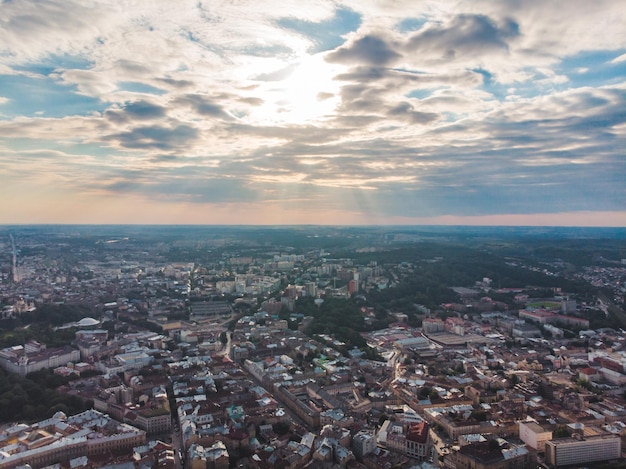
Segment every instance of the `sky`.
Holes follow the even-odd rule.
[[[164,0],[138,1],[106,0],[0,0],[0,224],[64,223],[405,225],[415,224],[595,226],[626,226],[626,10],[623,0],[474,0],[462,1],[374,0]]]

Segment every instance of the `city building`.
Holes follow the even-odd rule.
[[[425,460],[431,457],[432,453],[432,443],[429,436],[429,426],[427,422],[423,420],[418,423],[403,423],[386,420],[383,424],[378,434],[378,442],[384,447],[391,450],[419,460]]]
[[[621,457],[621,439],[619,435],[607,434],[585,437],[575,433],[571,438],[556,439],[547,441],[545,446],[546,450],[545,457],[547,464],[554,468],[575,464],[580,464],[617,459]]]
[[[22,467],[27,464],[34,468],[39,468],[55,463],[64,462],[81,457],[95,457],[111,453],[132,452],[134,447],[146,444],[146,433],[129,425],[116,422],[106,415],[95,410],[90,410],[68,417],[60,411],[52,418],[29,425],[17,424],[4,430],[0,435],[0,468],[7,469]]]
[[[223,442],[217,441],[211,446],[206,447],[198,444],[192,444],[188,451],[189,468],[193,469],[227,469],[229,466],[229,454],[227,449]]]
[[[362,430],[356,434],[353,438],[352,443],[354,453],[359,460],[364,456],[368,454],[373,452],[376,448],[377,442],[376,436],[370,431]]]
[[[552,439],[552,431],[546,430],[535,422],[519,422],[519,438],[528,446],[539,452],[545,452],[545,444],[547,441]]]
[[[7,371],[24,376],[29,373],[46,368],[54,368],[67,365],[71,362],[79,362],[81,358],[80,351],[70,347],[66,347],[47,349],[46,345],[31,341],[22,346],[21,345],[7,348],[0,350],[0,366]]]
[[[497,440],[489,440],[484,442],[480,442],[463,446],[459,450],[454,452],[447,457],[445,461],[445,467],[449,467],[479,469],[524,469],[532,467],[533,459],[528,449],[524,446],[512,446],[505,442],[500,442]]]
[[[425,334],[430,334],[444,331],[445,327],[444,323],[441,319],[437,318],[425,318],[422,322],[422,329]]]

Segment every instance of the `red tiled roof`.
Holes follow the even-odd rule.
[[[427,422],[420,422],[418,423],[414,423],[410,425],[407,431],[406,438],[408,440],[423,444],[427,442],[428,439],[429,427]]]

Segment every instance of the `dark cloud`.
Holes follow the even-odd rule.
[[[521,112],[514,117],[505,109],[482,120],[473,119],[440,128],[437,133],[447,132],[443,139],[450,142],[445,148],[424,149],[449,164],[432,170],[424,181],[425,188],[445,188],[445,191],[433,191],[430,202],[436,213],[446,209],[448,214],[461,215],[465,209],[475,214],[532,213],[540,208],[542,213],[591,210],[622,210],[626,203],[626,168],[617,156],[625,142],[623,136],[611,134],[610,128],[626,123],[625,100],[618,90],[604,90],[600,93],[587,91],[563,93],[542,104],[545,109],[528,104],[519,104]],[[468,140],[463,137],[470,131],[489,138]],[[415,191],[415,198],[426,197],[426,193]],[[595,106],[584,111],[583,105]],[[493,200],[488,205],[484,200]],[[462,184],[458,180],[462,173]]]
[[[123,181],[118,181],[106,184],[105,184],[103,188],[111,192],[120,193],[126,193],[136,191],[138,184],[136,180],[125,180]]]
[[[141,75],[150,76],[151,72],[149,68],[148,68],[140,62],[131,61],[126,59],[120,59],[115,62],[115,66],[119,68],[122,71],[126,73],[130,76],[134,76]]]
[[[435,59],[453,60],[465,56],[475,59],[477,55],[508,50],[508,40],[512,39],[519,35],[519,26],[513,20],[507,19],[503,25],[499,27],[495,22],[485,15],[458,15],[449,24],[433,26],[419,31],[410,38],[405,47],[408,53],[426,53],[425,60],[429,59],[433,53]]]
[[[390,108],[386,114],[390,117],[397,118],[408,121],[409,123],[416,124],[426,124],[435,120],[440,116],[438,114],[429,112],[421,112],[415,111],[413,106],[407,102],[402,102]]]
[[[347,72],[337,75],[334,79],[350,83],[342,88],[349,92],[348,88],[354,89],[371,87],[376,86],[382,86],[389,91],[396,91],[402,87],[437,86],[446,85],[479,86],[482,82],[482,76],[474,71],[468,70],[452,73],[441,73],[437,74],[417,72],[380,67],[354,67]]]
[[[497,150],[490,145],[475,144],[423,149],[428,152],[437,151],[439,159],[446,161],[447,165],[437,166],[414,172],[421,182],[416,185],[396,184],[386,192],[382,186],[377,196],[382,207],[391,214],[413,216],[442,215],[462,215],[466,214],[481,215],[565,212],[589,210],[621,210],[626,202],[626,187],[615,190],[624,174],[620,171],[614,175],[615,164],[607,162],[600,165],[571,165],[572,152],[567,152],[559,156],[560,162],[554,161],[544,165],[534,166],[527,164],[553,155],[540,149],[536,151],[526,148],[513,149],[509,147]],[[605,184],[596,184],[601,179]]]
[[[237,98],[238,103],[239,102],[253,106],[259,106],[263,104],[264,102],[261,98],[253,97],[241,97]]]
[[[130,131],[110,135],[105,137],[103,140],[117,143],[119,146],[130,149],[155,149],[163,151],[169,151],[183,148],[194,141],[198,138],[198,130],[188,125],[179,125],[172,128],[160,126],[153,126],[139,127],[135,128]]]
[[[227,120],[231,120],[233,117],[225,111],[221,104],[216,100],[205,95],[197,94],[188,94],[177,98],[174,102],[174,104],[186,106],[190,107],[198,114],[205,117],[214,117]]]
[[[254,151],[247,156],[253,161],[252,165],[262,168],[270,174],[306,172],[306,181],[352,180],[375,179],[387,177],[417,177],[420,171],[415,164],[416,160],[434,161],[433,157],[422,155],[420,149],[412,148],[381,138],[369,139],[353,138],[343,143],[336,142],[315,144],[301,142],[296,140]],[[383,172],[374,162],[381,161],[382,157],[387,166]]]
[[[167,78],[157,78],[157,81],[164,83],[174,88],[180,89],[185,88],[189,88],[195,85],[194,81],[177,79]]]
[[[342,101],[344,107],[346,103],[350,103],[363,98],[363,96],[369,92],[371,95],[371,90],[375,87],[364,83],[357,82],[352,84],[341,86],[340,94]],[[378,101],[378,97],[376,100]]]
[[[336,124],[345,128],[362,128],[372,124],[380,120],[380,117],[371,115],[360,115],[348,113],[340,114],[332,121]]]
[[[171,200],[207,202],[239,203],[251,196],[260,201],[294,197],[293,192],[297,186],[297,196],[332,206],[331,200],[341,199],[344,208],[369,207],[375,213],[392,216],[521,214],[542,211],[546,213],[582,210],[620,210],[626,203],[625,173],[620,151],[625,142],[618,132],[625,120],[626,96],[618,89],[566,91],[540,100],[526,100],[502,105],[499,111],[471,116],[429,132],[423,142],[417,139],[385,139],[384,130],[415,124],[423,124],[439,117],[420,112],[418,100],[402,99],[398,94],[375,100],[390,84],[385,78],[371,86],[352,86],[355,93],[354,106],[362,115],[345,106],[329,125],[342,128],[323,128],[311,125],[263,127],[227,124],[220,128],[225,135],[241,137],[260,136],[265,139],[278,138],[281,142],[230,155],[205,157],[220,160],[216,167],[203,166],[204,157],[176,158],[176,169],[169,164],[132,175],[113,175],[105,180],[116,181],[106,188],[112,192],[134,192],[150,195],[157,199],[171,193]],[[163,129],[136,129],[131,137],[145,148],[152,148]],[[185,151],[183,145],[172,150],[174,140],[152,163],[171,162],[174,155]],[[375,122],[388,124],[372,138],[354,130]],[[362,200],[350,199],[355,186]],[[222,95],[213,95],[212,103],[226,98]],[[359,192],[363,187],[377,190]],[[263,190],[272,186],[272,193]]]
[[[326,59],[330,62],[366,65],[378,67],[388,65],[398,61],[404,55],[412,55],[418,53],[424,55],[413,59],[427,61],[434,60],[452,60],[464,56],[474,58],[478,55],[508,50],[508,41],[520,35],[519,26],[514,20],[506,19],[500,26],[485,15],[465,15],[457,15],[452,21],[444,25],[433,25],[427,28],[422,28],[405,42],[393,41],[379,35],[369,34],[346,44],[327,55]],[[368,71],[374,79],[380,78],[381,68],[361,69],[361,73]]]
[[[393,78],[394,73],[389,74],[381,71],[377,76],[389,76],[391,80],[382,80],[378,83],[359,83],[346,85],[341,88],[341,96],[342,100],[339,110],[342,114],[370,114],[370,116],[378,116],[378,119],[389,118],[415,124],[426,124],[432,122],[438,118],[438,114],[430,112],[421,112],[415,109],[413,105],[406,101],[393,101],[384,98],[399,86]]]
[[[330,62],[348,64],[385,65],[392,63],[402,56],[394,49],[393,45],[383,38],[371,34],[365,36],[339,48],[327,55],[326,60]]]
[[[159,154],[152,157],[151,161],[158,163],[167,162],[171,162],[175,161],[179,159],[179,156],[172,154]]]
[[[103,182],[102,188],[110,192],[123,194],[134,193],[148,195],[157,199],[166,199],[170,201],[183,201],[201,203],[238,203],[253,200],[262,201],[262,194],[251,188],[245,178],[227,177],[220,173],[208,169],[195,166],[183,166],[183,167],[168,169],[167,172],[157,169],[141,171],[123,171],[111,175],[115,182]]]
[[[192,106],[197,113],[204,116],[223,117],[229,117],[225,112],[221,106],[210,102],[204,101],[193,102]]]
[[[144,120],[159,119],[166,116],[166,109],[162,106],[151,103],[147,101],[138,101],[129,103],[120,109],[108,109],[104,114],[108,121],[117,124],[121,124],[137,120]]]
[[[335,79],[342,81],[347,81],[368,82],[374,80],[379,80],[384,78],[388,78],[394,73],[391,69],[382,67],[367,67],[361,66],[352,68],[347,72],[335,76]]]
[[[368,93],[368,95],[361,98],[355,99],[348,103],[344,103],[341,108],[341,111],[368,113],[380,114],[382,112],[388,107],[383,100],[372,98],[374,97],[368,96],[374,93]]]
[[[257,136],[265,138],[276,138],[304,143],[318,143],[328,141],[333,141],[345,135],[347,129],[338,127],[330,128],[326,128],[310,125],[306,125],[300,126],[296,125],[282,126],[257,126],[241,124],[234,124],[227,127],[233,136]]]
[[[259,106],[263,104],[263,100],[257,97],[243,96],[227,93],[212,94],[214,95],[196,94],[187,94],[174,99],[172,104],[191,108],[197,114],[204,117],[211,117],[226,121],[230,121],[235,119],[234,115],[229,112],[224,106],[224,103],[231,103],[233,102],[240,103],[246,106]]]

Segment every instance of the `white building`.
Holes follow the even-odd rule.
[[[559,467],[563,466],[616,459],[621,458],[621,438],[617,435],[607,434],[581,438],[568,438],[552,440],[546,442],[546,462],[553,467]]]
[[[24,376],[31,372],[38,371],[45,368],[55,368],[61,366],[65,366],[70,362],[75,363],[80,361],[80,351],[69,347],[47,349],[45,345],[36,343],[31,341],[24,346],[16,346],[0,350],[0,367],[10,372]]]
[[[519,422],[519,437],[525,444],[539,452],[545,452],[545,443],[552,439],[552,432],[546,430],[535,422]]]

